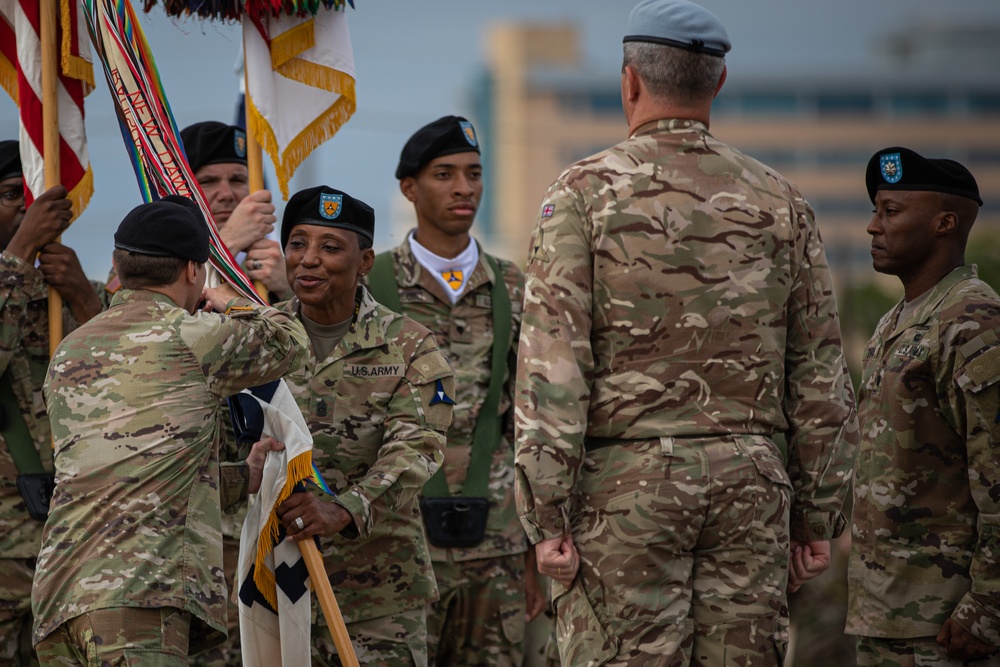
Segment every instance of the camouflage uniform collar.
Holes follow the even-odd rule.
[[[325,360],[313,359],[313,363],[316,373],[324,366],[343,358],[352,352],[379,347],[385,343],[386,337],[382,323],[384,313],[392,313],[378,304],[364,285],[359,285],[356,292],[357,314],[349,330]],[[298,319],[301,315],[301,303],[297,296],[277,306],[281,310],[294,314]],[[314,353],[310,345],[310,357],[313,358]],[[380,307],[384,312],[379,312]]]
[[[976,265],[965,265],[956,268],[939,281],[929,292],[924,295],[920,304],[905,318],[899,318],[892,330],[891,337],[896,335],[910,327],[924,323],[935,317],[939,312],[941,303],[958,284],[978,277]],[[902,298],[893,310],[892,322],[897,319],[904,306],[905,302]]]
[[[139,289],[135,290],[122,288],[113,294],[110,305],[111,307],[128,302],[133,302],[150,301],[167,304],[177,308],[182,307],[177,304],[168,296],[158,292],[144,289]]]
[[[443,289],[433,277],[427,273],[413,254],[409,241],[412,229],[402,243],[392,249],[394,263],[397,268],[397,279],[399,288],[410,288],[418,286],[426,290],[445,303],[451,305],[450,301],[444,293]],[[472,241],[476,244],[479,257],[475,268],[462,295],[458,301],[462,300],[483,284],[491,284],[497,280],[502,280],[503,276],[495,276],[487,264],[484,257],[485,253],[482,246],[476,238],[472,236]]]
[[[703,122],[692,119],[675,119],[662,119],[650,121],[639,126],[632,134],[630,138],[649,135],[660,132],[683,133],[694,133],[710,135],[708,128]]]

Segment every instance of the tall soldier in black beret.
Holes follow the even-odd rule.
[[[975,266],[965,264],[965,249],[982,201],[975,178],[964,166],[950,159],[928,159],[904,147],[891,147],[878,151],[867,164],[866,185],[875,209],[868,227],[874,270],[900,278],[905,297],[883,318],[865,349],[859,408],[862,438],[855,476],[847,633],[858,636],[858,665],[1000,665],[1000,496],[1000,301],[995,290],[978,278]]]
[[[277,241],[270,237],[277,221],[270,191],[262,190],[251,193],[249,187],[246,134],[241,128],[213,121],[192,124],[180,132],[188,162],[205,195],[223,241],[251,279],[261,281],[278,300],[291,297],[284,270],[284,261]]]
[[[30,640],[31,617],[30,604],[31,582],[40,544],[44,516],[32,514],[37,508],[26,503],[41,498],[42,489],[30,485],[42,483],[51,471],[51,443],[49,423],[42,397],[42,381],[49,356],[48,286],[56,288],[65,303],[64,331],[69,331],[101,311],[101,303],[93,286],[89,283],[73,250],[55,240],[71,223],[71,205],[64,187],[56,186],[43,193],[27,209],[18,141],[0,141],[0,344],[0,531],[0,664],[28,665],[34,660]]]
[[[397,248],[378,256],[369,283],[377,299],[431,329],[456,372],[455,417],[450,428],[443,469],[423,490],[424,515],[441,599],[428,609],[428,650],[430,665],[520,664],[523,657],[526,618],[534,618],[544,607],[544,597],[536,580],[533,556],[514,509],[512,392],[524,281],[522,272],[514,263],[488,255],[470,233],[483,193],[479,138],[471,122],[460,116],[445,116],[417,130],[403,147],[395,175],[404,196],[413,204],[418,225]],[[453,512],[448,502],[465,508],[471,498],[481,499],[484,511],[464,513],[471,518],[460,526],[448,523],[454,535],[438,534]]]

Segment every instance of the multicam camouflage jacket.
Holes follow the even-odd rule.
[[[201,312],[192,315],[161,293],[123,289],[115,294],[110,308],[65,338],[52,359],[44,386],[55,445],[56,489],[39,556],[33,592],[36,643],[69,619],[91,610],[116,607],[177,608],[193,614],[191,653],[206,649],[226,638],[226,586],[223,574],[221,507],[247,493],[245,467],[220,473],[219,448],[227,416],[222,399],[243,389],[276,380],[305,362],[307,338],[300,322],[273,308],[259,308],[242,298],[229,301],[230,316]]]
[[[909,314],[901,316],[902,302],[882,318],[864,353],[864,369],[859,398],[862,438],[856,469],[849,582],[848,633],[879,637],[902,638],[935,636],[949,617],[984,641],[1000,647],[1000,349],[1000,297],[977,277],[974,266],[956,268],[932,289]]]
[[[448,432],[444,463],[446,477],[452,495],[460,495],[465,480],[472,449],[473,435],[490,383],[494,329],[491,295],[492,286],[496,278],[482,256],[459,299],[453,305],[440,284],[415,258],[407,240],[391,251],[396,271],[400,302],[406,315],[431,330],[455,372],[454,417]],[[517,517],[514,500],[513,418],[504,419],[504,438],[494,453],[490,473],[489,511],[485,541],[476,547],[446,549],[430,546],[433,561],[462,561],[521,553],[527,549],[526,537]],[[510,360],[516,361],[524,278],[521,271],[511,262],[497,258],[511,303],[511,333]],[[504,371],[504,389],[498,410],[501,415],[507,415],[512,405],[513,381],[507,365]]]
[[[325,500],[339,503],[353,516],[355,532],[349,530],[333,538],[320,538],[320,549],[345,621],[354,622],[423,607],[437,599],[438,592],[426,543],[417,494],[441,463],[446,433],[452,417],[452,405],[438,397],[438,391],[454,396],[453,373],[428,329],[376,303],[364,287],[358,287],[358,310],[351,329],[325,359],[317,359],[311,352],[307,365],[285,378],[313,434],[313,461],[327,483],[338,495],[336,499],[321,495]],[[295,299],[278,306],[290,313],[299,313],[300,303]]]
[[[841,510],[849,486],[857,436],[854,399],[841,347],[838,313],[823,246],[812,210],[795,187],[777,173],[713,138],[703,123],[690,120],[660,120],[642,125],[627,141],[569,167],[547,191],[533,235],[520,340],[516,399],[518,510],[532,541],[561,536],[566,529],[565,511],[583,464],[586,438],[638,440],[754,434],[787,441],[787,468],[794,491],[790,534],[798,540],[831,538],[846,525]]]
[[[52,470],[52,447],[49,424],[45,409],[42,386],[49,360],[49,340],[47,288],[38,269],[4,251],[0,256],[0,371],[7,374],[32,441],[46,470]],[[16,485],[17,470],[6,443],[0,435],[0,558],[36,558],[40,544],[43,524],[30,517]],[[77,326],[64,307],[63,332],[71,331]]]

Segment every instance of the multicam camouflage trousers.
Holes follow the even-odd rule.
[[[434,562],[434,571],[440,592],[440,600],[428,607],[428,664],[446,667],[454,665],[500,667],[521,666],[524,654],[525,620],[525,554],[512,555],[461,562]]]
[[[239,539],[223,535],[223,549],[224,569],[227,585],[227,620],[228,636],[225,642],[207,651],[198,654],[191,658],[191,664],[196,667],[239,667],[243,664],[239,631],[239,610],[237,605],[233,603],[233,594],[239,559]]]
[[[426,607],[400,613],[346,624],[346,628],[360,665],[377,665],[381,667],[427,667],[427,626]],[[312,624],[312,665],[322,667],[341,667],[342,663],[336,650],[332,635],[324,622]],[[314,601],[314,607],[319,607],[318,602]],[[323,618],[320,610],[319,617]],[[314,608],[313,613],[319,611]]]
[[[85,613],[64,623],[35,646],[41,665],[98,667],[187,667],[191,614],[174,608],[147,609],[139,608],[108,608]]]
[[[859,637],[857,647],[857,667],[1000,667],[1000,655],[995,654],[989,658],[966,662],[961,660],[949,658],[944,648],[938,644],[934,637],[927,637],[908,639],[899,639],[864,637]]]
[[[37,664],[31,644],[32,618],[31,609],[31,591],[36,559],[0,559],[0,666],[13,665],[26,667]]]
[[[762,437],[662,439],[650,442],[631,442],[594,450],[587,454],[571,512],[572,534],[581,559],[580,573],[569,590],[554,581],[553,594],[557,617],[557,638],[563,665],[698,666],[702,667],[782,665],[786,646],[788,618],[785,597],[789,543],[790,485],[777,449]]]

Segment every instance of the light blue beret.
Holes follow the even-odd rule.
[[[631,10],[624,42],[648,42],[667,45],[713,56],[723,57],[731,48],[731,43],[725,28],[716,16],[702,7],[686,0],[642,0]]]

